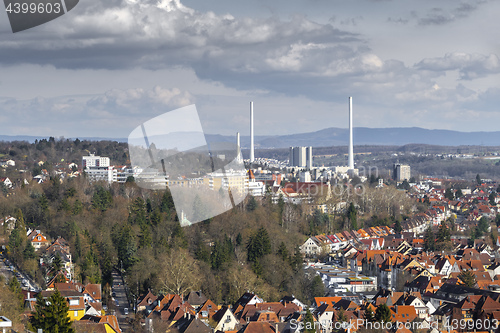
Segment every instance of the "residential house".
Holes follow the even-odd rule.
[[[239,322],[229,308],[223,305],[212,317],[212,321],[216,324],[215,331],[219,331],[224,332],[233,330],[239,326]]]
[[[59,290],[60,294],[66,299],[69,305],[68,316],[71,321],[77,321],[81,319],[85,314],[86,309],[84,300],[84,296],[82,293],[75,290],[67,289]],[[49,298],[54,292],[53,290],[51,291],[47,290],[41,292],[44,299]]]
[[[41,232],[40,230],[34,230],[30,232],[29,231],[28,238],[31,242],[32,246],[37,250],[41,248],[43,248],[50,245],[50,243],[46,238]]]
[[[0,177],[0,183],[4,183],[2,184],[6,186],[5,187],[10,189],[11,188],[13,187],[13,183],[11,181],[8,177]]]

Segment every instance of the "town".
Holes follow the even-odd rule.
[[[18,158],[23,148],[11,143],[2,164],[2,218],[2,268],[1,325],[17,331],[43,329],[51,331],[40,311],[50,311],[50,304],[61,304],[65,323],[77,332],[101,331],[112,332],[298,332],[308,328],[318,332],[363,331],[381,323],[395,323],[386,331],[496,331],[500,303],[499,210],[498,182],[478,176],[470,180],[412,177],[410,166],[395,162],[385,179],[364,168],[314,166],[312,147],[291,147],[288,160],[280,161],[258,158],[243,160],[239,151],[237,158],[247,167],[244,176],[229,173],[198,176],[196,183],[188,178],[160,177],[164,186],[182,185],[191,188],[204,185],[217,194],[222,188],[249,193],[242,202],[227,213],[181,228],[183,217],[175,215],[174,198],[164,191],[144,189],[136,184],[141,171],[130,165],[113,166],[110,158],[92,154],[82,155],[80,161],[35,161],[31,171],[26,161]],[[66,145],[74,147],[82,142],[49,140],[40,144],[45,146]],[[92,143],[85,142],[85,150],[92,148]]]

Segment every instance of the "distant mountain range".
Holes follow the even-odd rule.
[[[403,128],[374,128],[358,127],[354,129],[354,145],[393,145],[400,146],[408,144],[425,144],[445,146],[477,145],[492,146],[500,146],[500,131],[490,132],[463,132],[448,130],[431,130],[417,127]],[[329,128],[314,132],[285,135],[256,136],[255,141],[256,149],[277,148],[286,148],[292,146],[311,146],[315,147],[344,146],[348,144],[348,129],[342,128]],[[12,136],[0,135],[0,141],[25,141],[32,142],[48,137],[26,136]],[[235,137],[222,135],[206,134],[207,142],[235,142]],[[86,137],[79,140],[110,140],[122,142],[127,142],[126,138],[96,138]],[[241,136],[241,144],[244,149],[249,148],[250,142],[249,136]]]
[[[389,145],[400,146],[408,144],[424,144],[444,146],[480,145],[489,146],[500,146],[500,131],[490,132],[463,132],[447,130],[431,130],[417,127],[405,128],[374,128],[358,127],[353,130],[354,145]],[[289,135],[273,136],[255,136],[255,142],[256,148],[286,148],[292,146],[310,146],[317,147],[344,146],[348,145],[349,130],[342,128],[328,128],[316,132],[302,133]],[[250,144],[249,136],[242,136],[241,143],[243,148],[248,148]],[[235,139],[232,137],[215,136],[210,136],[209,140],[217,139],[222,140]]]

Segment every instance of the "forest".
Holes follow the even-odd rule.
[[[2,229],[8,257],[39,283],[43,287],[46,281],[45,276],[54,272],[51,267],[42,268],[37,264],[39,257],[27,240],[25,228],[39,229],[52,240],[60,236],[70,243],[75,269],[75,278],[84,283],[102,283],[105,290],[110,282],[112,269],[123,269],[134,298],[150,289],[157,293],[185,293],[191,290],[201,290],[216,303],[232,304],[244,291],[251,290],[268,300],[279,300],[282,296],[291,294],[309,301],[315,296],[324,292],[322,284],[306,273],[302,267],[302,258],[297,248],[304,240],[309,228],[299,206],[275,205],[266,200],[260,201],[252,197],[232,211],[189,227],[180,227],[169,191],[154,191],[141,189],[133,182],[122,184],[90,184],[84,177],[68,179],[62,182],[58,177],[52,177],[49,182],[20,187],[6,196],[0,196],[0,216],[10,215],[17,218],[16,228],[10,233]],[[286,225],[282,223],[284,208],[296,211],[296,219],[288,219]],[[182,283],[172,283],[174,274],[185,274]]]

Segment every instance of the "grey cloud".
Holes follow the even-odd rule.
[[[491,74],[495,74],[500,72],[500,61],[497,55],[493,54],[487,55],[475,54],[471,54],[455,52],[446,54],[444,57],[438,58],[426,58],[414,66],[420,70],[427,70],[437,72],[441,72],[454,70],[458,70],[461,79],[466,80],[470,80],[481,77],[484,77]]]
[[[486,1],[480,0],[474,0],[470,1],[466,1],[462,2],[457,6],[452,8],[433,8],[428,11],[424,16],[418,19],[418,25],[443,25],[448,23],[453,22],[460,18],[465,18],[467,17],[478,8],[479,5],[486,3]]]
[[[390,17],[386,20],[389,22],[399,24],[406,24],[410,21],[408,19],[404,19],[400,17],[398,18],[394,18]]]
[[[101,95],[91,97],[85,96],[77,96],[48,98],[38,97],[26,100],[21,100],[10,98],[0,98],[0,113],[9,119],[17,119],[11,123],[11,132],[16,133],[26,133],[25,129],[35,125],[41,132],[31,134],[44,135],[43,131],[49,129],[53,133],[55,129],[54,124],[57,123],[58,135],[70,136],[74,135],[74,131],[107,137],[120,131],[125,132],[130,129],[130,124],[138,124],[152,116],[194,103],[195,99],[189,92],[180,90],[176,88],[167,89],[158,86],[151,89],[134,89],[120,90],[116,89],[108,91]],[[79,123],[78,128],[74,128],[74,123]]]

